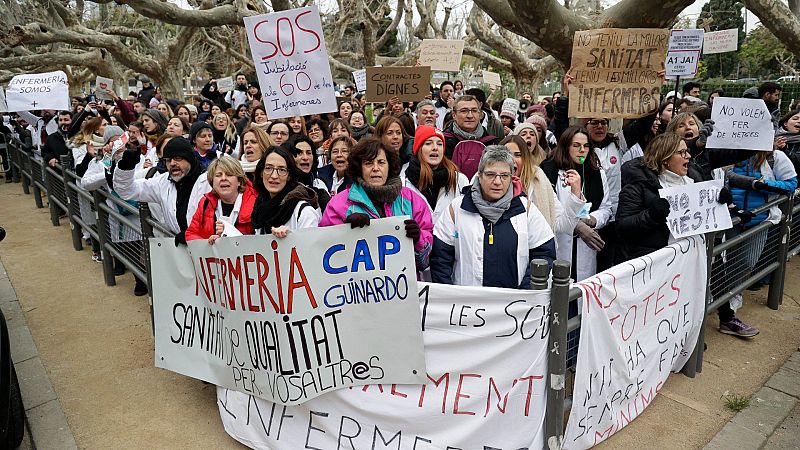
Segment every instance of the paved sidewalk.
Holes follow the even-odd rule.
[[[1,262],[0,265],[0,305],[7,322],[12,358],[20,385],[26,416],[26,436],[20,448],[25,449],[77,449],[76,443],[59,401],[39,356],[38,351],[26,322],[15,291]]]
[[[800,351],[796,351],[790,358],[751,398],[750,406],[738,413],[706,446],[706,450],[725,450],[735,448],[741,450],[750,450],[767,449],[771,450],[800,449]]]

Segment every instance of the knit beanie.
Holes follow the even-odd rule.
[[[210,124],[205,122],[199,121],[192,124],[190,131],[190,137],[189,141],[193,144],[196,137],[203,129],[210,129],[213,134],[213,129]]]
[[[161,112],[156,109],[146,109],[142,114],[142,116],[146,116],[151,118],[159,127],[160,131],[158,132],[164,132],[167,127],[169,119]]]
[[[185,104],[184,106],[191,112],[189,113],[197,114],[198,112],[197,108],[195,105],[191,104]]]
[[[545,130],[549,127],[545,119],[540,116],[536,115],[532,115],[526,119],[526,122],[535,125],[539,125],[541,126],[543,130]]]
[[[106,144],[114,137],[123,135],[124,131],[119,126],[111,125],[107,125],[104,132],[103,137],[103,143]]]
[[[546,114],[546,110],[544,106],[545,105],[538,104],[534,104],[530,106],[529,107],[526,113],[526,117],[530,117],[533,113],[538,112],[543,116],[547,115]]]
[[[444,144],[445,138],[441,130],[430,126],[424,125],[417,127],[414,138],[414,142],[412,150],[414,155],[416,155],[419,149],[424,143],[428,139],[435,136],[439,137]]]
[[[167,159],[171,158],[180,157],[190,162],[195,159],[193,145],[186,139],[180,136],[170,139],[163,149],[163,158]]]
[[[538,131],[534,125],[528,119],[528,121],[520,123],[515,127],[512,133],[514,135],[519,135],[522,130],[527,129],[532,129],[535,134],[538,138]],[[544,120],[543,118],[542,121]]]
[[[508,98],[503,101],[500,114],[499,113],[500,117],[507,117],[511,119],[516,119],[520,103],[518,99]]]

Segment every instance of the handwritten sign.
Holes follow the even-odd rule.
[[[700,52],[694,51],[672,51],[668,52],[665,64],[666,76],[672,77],[679,76],[694,76],[697,72],[698,65],[700,58]]]
[[[482,71],[483,79],[484,83],[490,86],[497,87],[502,86],[502,81],[500,75],[497,73],[485,70]]]
[[[26,111],[45,109],[60,110],[70,110],[69,88],[67,76],[62,70],[44,73],[18,75],[12,78],[6,90],[6,99],[9,112]]]
[[[249,43],[268,116],[273,119],[336,111],[335,94],[321,22],[317,6],[309,6],[290,10],[244,18]]]
[[[113,79],[100,76],[97,76],[95,84],[95,94],[98,99],[105,100],[112,100],[112,96],[107,92],[107,88],[113,90]]]
[[[645,410],[661,390],[670,373],[681,369],[688,360],[696,344],[705,311],[706,269],[706,248],[703,236],[694,236],[679,241],[642,258],[634,259],[578,283],[583,292],[582,317],[572,406],[562,448],[570,450],[590,448],[605,440],[626,426]]]
[[[380,102],[387,101],[393,97],[398,97],[400,101],[420,101],[430,90],[430,79],[431,69],[427,66],[418,66],[404,67],[366,67],[366,74],[367,81],[366,98],[368,102]]]
[[[219,92],[224,93],[228,92],[234,89],[234,80],[232,76],[224,77],[216,80],[217,88]]]
[[[401,234],[403,217],[374,221],[364,231],[354,235],[348,226],[295,231],[282,240],[260,235],[220,238],[213,246],[202,240],[190,242],[187,250],[176,249],[169,239],[150,239],[154,280],[155,347],[156,366],[286,405],[298,404],[315,397],[348,386],[381,383],[419,384],[426,380],[412,241]]]
[[[455,72],[459,71],[465,42],[459,39],[455,40],[441,39],[424,39],[420,45],[420,55],[418,59],[418,63],[423,66],[430,66],[431,70],[435,70],[449,72]]]
[[[364,92],[367,90],[366,73],[365,68],[360,70],[354,71],[352,73],[355,84],[358,92]]]
[[[647,114],[658,108],[661,89],[661,80],[658,75],[663,63],[668,40],[668,31],[659,29],[618,29],[606,28],[576,32],[573,40],[572,63],[574,81],[569,89],[569,111],[571,116],[585,118],[599,117],[606,118],[636,118]]]
[[[288,449],[418,449],[546,449],[543,437],[545,413],[549,295],[547,291],[531,291],[475,287],[465,287],[420,283],[419,306],[422,311],[427,372],[423,385],[374,385],[335,391],[296,406],[282,406],[236,391],[217,389],[217,403],[225,430],[237,440],[255,448]]]
[[[680,186],[676,186],[659,190],[660,197],[666,199],[670,205],[670,213],[667,219],[667,225],[672,235],[675,239],[716,231],[726,230],[732,228],[732,221],[726,205],[718,202],[719,193],[723,186],[723,180],[720,179]]]
[[[754,99],[719,97],[714,100],[711,118],[715,121],[714,130],[706,144],[708,148],[721,148],[772,151],[774,143],[774,130],[770,112],[762,99]]]
[[[705,33],[704,37],[703,54],[714,54],[737,51],[738,47],[738,29],[729,29],[727,30],[723,30]]]

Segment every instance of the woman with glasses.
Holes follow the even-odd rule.
[[[253,208],[252,219],[257,234],[271,234],[282,239],[292,230],[315,227],[319,224],[320,216],[318,209],[317,197],[315,191],[298,182],[300,174],[293,156],[285,149],[281,147],[271,147],[266,152],[264,157],[260,160],[256,169],[255,188],[259,195]]]
[[[272,122],[267,128],[267,132],[272,140],[279,146],[288,140],[291,130],[287,122],[281,119]]]
[[[378,138],[367,138],[356,144],[349,156],[347,174],[354,181],[351,186],[333,197],[324,212],[320,226],[331,226],[349,222],[352,228],[368,226],[371,219],[399,216],[411,216],[405,222],[405,234],[413,240],[416,266],[418,271],[423,271],[428,267],[432,241],[433,226],[430,210],[424,199],[409,188],[403,187],[399,175],[401,168],[397,154],[386,150]]]
[[[504,146],[492,145],[486,148],[479,162],[477,175],[463,194],[455,198],[438,220],[434,229],[434,246],[431,258],[431,273],[433,282],[466,286],[483,286],[526,289],[530,289],[529,261],[533,259],[543,259],[551,263],[556,258],[556,247],[553,233],[541,214],[528,198],[516,192],[512,185],[512,176],[515,168],[511,153]]]
[[[571,261],[573,279],[583,280],[597,273],[597,253],[606,245],[599,232],[613,217],[614,209],[606,173],[601,167],[594,148],[590,145],[590,132],[581,127],[570,127],[561,136],[556,147],[550,157],[542,163],[541,167],[553,187],[560,202],[565,205],[575,196],[587,202],[578,213],[578,220],[574,228],[566,232],[558,231],[556,235],[558,247],[558,258]]]

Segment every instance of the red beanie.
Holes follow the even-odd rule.
[[[413,154],[416,155],[419,149],[426,140],[432,137],[436,136],[440,138],[444,144],[445,138],[442,131],[434,127],[423,125],[416,128],[413,147]]]

